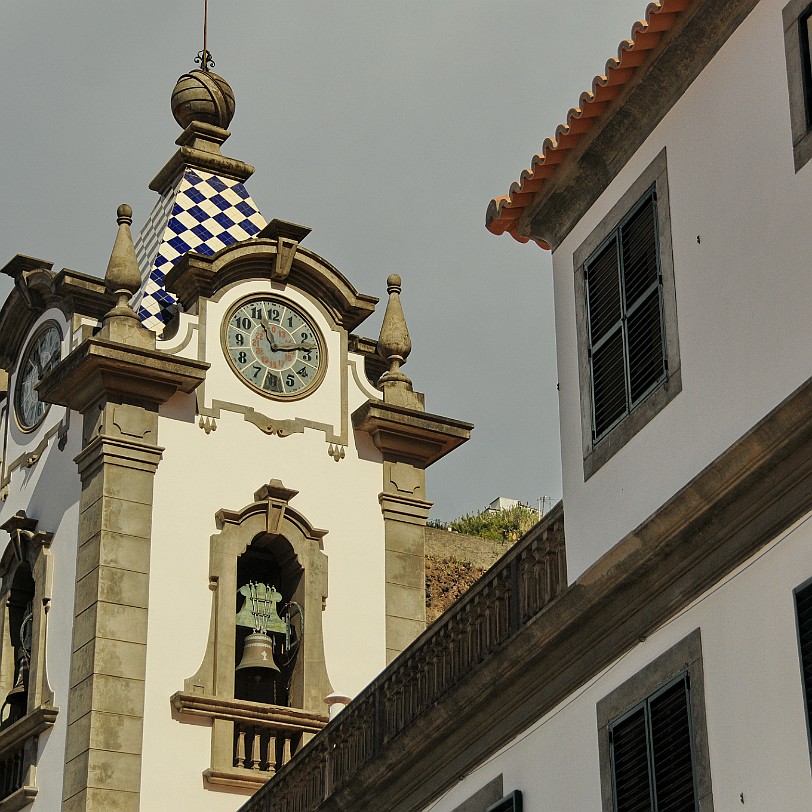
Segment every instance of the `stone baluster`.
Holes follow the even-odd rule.
[[[267,762],[266,772],[273,774],[276,772],[277,766],[277,744],[276,731],[272,730],[270,732],[267,748]],[[283,738],[288,739],[283,732]]]
[[[283,766],[289,762],[291,758],[291,739],[288,733],[283,734],[282,751],[282,756],[281,765]]]
[[[257,771],[260,769],[260,729],[255,727],[253,730],[253,735],[251,747],[251,769]]]
[[[237,735],[235,759],[235,766],[239,768],[245,768],[245,731],[241,725],[238,729]]]

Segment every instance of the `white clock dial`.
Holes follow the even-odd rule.
[[[273,296],[257,296],[237,304],[229,313],[224,323],[223,332],[224,352],[232,368],[241,379],[257,392],[274,399],[295,399],[305,396],[315,389],[321,381],[326,367],[326,356],[321,334],[305,314],[290,302]]]
[[[19,364],[15,398],[15,409],[18,422],[22,430],[29,431],[38,426],[47,412],[49,405],[39,399],[36,389],[38,382],[61,360],[62,340],[61,330],[55,322],[47,322],[33,337]]]

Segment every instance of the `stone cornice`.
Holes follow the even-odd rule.
[[[356,430],[368,433],[386,460],[407,462],[421,468],[426,468],[469,439],[473,427],[470,423],[406,408],[389,403],[369,400],[352,414],[353,425]]]
[[[82,411],[102,396],[154,408],[165,402],[177,392],[191,393],[204,379],[209,363],[169,355],[154,349],[138,348],[90,337],[42,379],[38,387],[39,396],[46,401]]]
[[[205,256],[190,252],[179,259],[165,278],[165,288],[176,295],[187,312],[195,312],[198,298],[212,298],[222,289],[237,282],[252,279],[277,280],[301,289],[319,301],[327,308],[334,320],[348,330],[353,330],[374,311],[378,298],[358,293],[349,281],[335,268],[319,256],[298,244],[286,248],[294,251],[289,271],[283,278],[277,278],[277,259],[280,238],[257,238],[228,246],[212,256]]]
[[[0,757],[5,756],[17,748],[28,739],[39,735],[53,727],[59,712],[59,708],[48,706],[40,706],[0,732]]]
[[[150,190],[160,193],[164,191],[168,184],[187,166],[191,168],[197,168],[215,175],[235,179],[244,183],[254,172],[254,167],[244,162],[215,153],[184,145],[180,147],[159,172],[149,185]]]
[[[315,733],[319,732],[329,721],[327,716],[291,707],[286,707],[235,699],[184,692],[176,692],[171,698],[171,703],[176,712],[212,719],[222,719],[250,724],[255,724],[285,731]]]
[[[514,596],[523,583],[514,561],[524,540],[503,557],[468,593],[419,638],[347,707],[335,724],[341,726],[357,708],[374,707],[377,728],[371,736],[373,744],[361,757],[352,756],[341,780],[333,781],[323,803],[301,805],[302,812],[366,808],[421,810],[496,751],[710,588],[812,509],[812,382],[811,378],[552,601],[527,612]],[[444,657],[450,643],[461,634],[456,618],[478,619],[498,611],[506,597],[510,607],[510,629],[506,637],[462,664],[453,683],[415,709],[398,710],[397,695],[413,689],[400,675],[419,674],[425,665]],[[331,740],[332,724],[243,808],[246,812],[262,809],[269,799],[298,797],[295,782],[307,775],[313,779],[343,755],[336,750],[353,739],[354,730],[335,730],[341,736]]]

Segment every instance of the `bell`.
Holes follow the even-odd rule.
[[[236,671],[255,669],[255,677],[261,678],[263,670],[279,672],[280,670],[273,659],[273,643],[270,637],[261,632],[254,632],[245,638],[243,654],[240,662],[236,667]]]

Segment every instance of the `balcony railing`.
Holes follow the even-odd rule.
[[[292,756],[315,734],[322,730],[327,723],[327,717],[295,708],[182,692],[178,692],[170,699],[176,713],[206,718],[218,723],[233,725],[233,733],[227,733],[230,750],[222,754],[222,761],[214,755],[212,767],[203,772],[207,783],[255,790],[291,760]]]
[[[48,706],[36,708],[0,731],[0,808],[5,812],[21,809],[33,802],[37,794],[36,781],[36,765],[38,746],[38,737],[53,727],[58,713],[56,708]]]
[[[502,647],[567,587],[563,516],[563,508],[560,502],[484,575],[482,579],[376,678],[343,712],[242,807],[241,812],[313,812],[366,765],[374,761],[384,747],[460,685],[485,662],[498,655]]]

